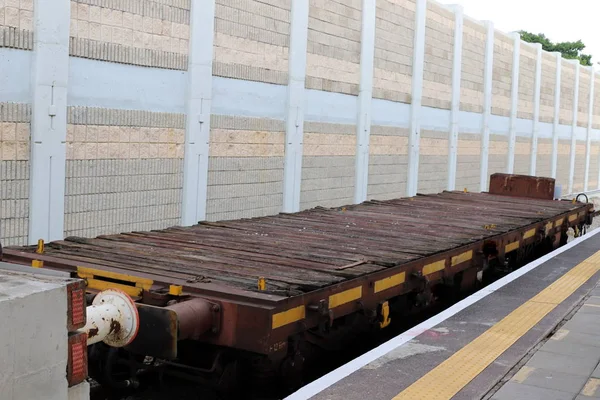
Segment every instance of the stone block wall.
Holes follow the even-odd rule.
[[[1,96],[3,91],[3,84],[0,77],[0,242],[6,246],[27,244],[28,236],[29,195],[30,137],[31,105],[26,102],[15,102],[8,96]],[[34,0],[0,0],[0,48],[27,50],[33,50],[33,22]],[[3,76],[8,72],[2,71]],[[10,80],[10,76],[5,77]]]
[[[427,13],[425,39],[425,57],[423,91],[423,97],[422,104],[426,106],[445,109],[450,109],[451,104],[452,84],[452,73],[454,30],[454,13],[434,2],[427,2]]]
[[[514,173],[524,175],[529,175],[530,164],[531,144],[531,139],[523,137],[517,137],[516,142],[515,150]]]
[[[0,2],[0,48],[3,47],[31,50],[33,47],[33,18],[34,0],[4,0]]]
[[[536,160],[536,175],[544,177],[550,177],[552,170],[552,139],[540,138],[538,141],[538,152]]]
[[[483,26],[468,19],[464,20],[463,35],[463,54],[461,74],[461,101],[460,110],[479,113],[483,112],[485,55],[486,37],[486,30]]]
[[[588,122],[589,100],[591,86],[591,72],[586,68],[581,67],[580,72],[579,93],[578,102],[578,108],[577,125],[581,127],[588,127]]]
[[[457,171],[456,186],[457,190],[466,189],[474,192],[479,191],[480,181],[480,175],[481,157],[480,153],[481,145],[481,139],[480,135],[474,134],[468,134],[460,133],[457,151]]]
[[[573,110],[572,112],[574,95],[575,77],[575,66],[570,62],[562,59],[561,82],[560,116],[560,124],[567,125],[571,125],[573,118]]]
[[[370,144],[368,195],[368,199],[391,199],[405,196],[407,175],[406,172],[408,160],[407,154],[408,146],[408,130],[400,128],[385,126],[373,126]]]
[[[288,73],[290,17],[291,0],[216,0],[213,75],[223,77],[278,84],[287,85]]]
[[[312,89],[356,95],[358,94],[360,66],[360,48],[362,4],[360,0],[310,0],[308,35],[307,66],[306,87]]]
[[[415,2],[409,0],[405,1],[379,0],[377,4],[376,15],[376,26],[373,93],[373,98],[409,103],[411,98],[412,76],[412,57],[413,53]]]
[[[595,79],[595,83],[593,111],[592,125],[593,129],[600,129],[600,76],[596,75]]]
[[[573,186],[573,192],[579,192],[583,191],[584,185],[585,159],[585,150],[586,144],[585,140],[578,140],[576,143],[576,149],[575,168]]]
[[[600,166],[599,160],[600,158],[600,145],[596,144],[591,145],[590,162],[590,172],[588,182],[588,190],[594,190],[599,188],[598,173]]]
[[[537,60],[536,49],[530,45],[525,43],[521,43],[520,52],[519,75],[518,111],[517,114],[518,118],[533,119],[535,80],[536,66]]]
[[[139,230],[158,229],[178,224],[180,216],[183,168],[184,115],[174,114],[78,107],[70,107],[67,137],[67,155],[65,217],[65,236],[90,236]]]
[[[332,207],[351,204],[353,201],[354,189],[356,142],[356,129],[354,125],[320,123],[316,122],[306,122],[304,128],[305,132],[304,141],[300,209],[312,208],[317,206]]]
[[[419,166],[419,172],[418,193],[437,193],[446,189],[447,185],[447,179],[449,144],[447,133],[423,130],[421,134]]]
[[[115,3],[101,0],[71,0],[70,54],[73,56],[120,63],[183,70],[187,69],[187,57],[189,46],[190,0],[122,0]]]
[[[540,121],[550,123],[554,122],[554,113],[556,86],[556,59],[554,55],[546,52],[542,52],[542,75],[540,93]]]
[[[494,54],[493,73],[492,96],[492,114],[497,115],[506,116],[510,116],[511,93],[511,89],[513,62],[512,63],[514,49],[513,40],[509,37],[497,31],[495,35]]]
[[[508,141],[507,136],[491,133],[490,138],[488,170],[488,175],[491,175],[495,173],[505,173],[507,169]]]
[[[25,104],[7,103],[0,103],[0,237],[3,245],[22,245],[27,244],[28,231],[29,193],[30,125],[31,107]]]
[[[560,139],[558,142],[557,176],[556,177],[557,184],[563,185],[562,186],[563,193],[568,193],[568,188],[570,161],[570,149],[571,147],[570,140],[566,139]]]
[[[211,142],[209,164],[207,214],[208,220],[227,220],[277,214],[281,211],[283,187],[284,128],[284,121],[233,116],[213,115],[211,121]]]

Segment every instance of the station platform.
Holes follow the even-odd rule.
[[[504,277],[439,314],[302,388],[286,399],[348,400],[461,399],[525,400],[600,399],[600,286],[600,230],[595,230]]]

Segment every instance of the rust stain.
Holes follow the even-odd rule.
[[[117,321],[113,319],[110,324],[110,333],[114,333],[118,335],[120,333],[121,329],[121,324]]]
[[[88,338],[92,338],[98,335],[99,329],[97,328],[93,328],[89,330],[88,334]]]

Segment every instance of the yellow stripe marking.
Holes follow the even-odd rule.
[[[536,368],[527,366],[524,366],[515,374],[511,380],[515,382],[521,383],[525,382],[530,375],[536,370]]]
[[[554,225],[556,226],[554,227],[559,227],[563,225],[564,221],[564,218],[559,218],[561,219],[556,220]]]
[[[537,295],[519,307],[495,325],[443,362],[405,390],[396,396],[393,400],[402,400],[406,399],[439,400],[450,399],[455,395],[543,318],[565,300],[578,288],[590,279],[594,274],[600,270],[600,262],[590,262],[590,258],[572,269]]]
[[[288,310],[286,311],[275,314],[272,317],[272,329],[274,329],[296,322],[305,318],[305,306],[303,305]]]
[[[553,226],[552,222],[550,222],[546,224],[545,231],[547,235],[551,230],[552,230]]]
[[[576,215],[578,214],[572,214],[574,215],[570,215],[568,218],[569,222],[572,222],[576,220],[578,216]]]
[[[179,285],[170,285],[169,290],[169,294],[175,296],[181,296],[183,292],[183,287]]]
[[[362,297],[362,286],[360,286],[355,288],[347,290],[346,291],[329,296],[329,308],[333,308],[349,303]]]
[[[424,266],[422,272],[423,275],[429,275],[442,270],[446,267],[445,266],[446,261],[445,260],[441,260]]]
[[[519,247],[519,241],[517,241],[506,245],[505,248],[505,253],[508,253],[517,250]]]
[[[81,278],[86,280],[88,288],[96,290],[104,290],[112,288],[121,289],[131,296],[140,296],[144,290],[150,290],[154,282],[150,279],[138,277],[131,275],[78,266],[77,269],[77,275]],[[102,278],[112,279],[110,281]]]
[[[138,297],[142,295],[143,289],[128,285],[111,282],[92,278],[86,278],[87,286],[90,289],[101,291],[109,289],[119,289],[125,292],[130,296],[134,297]]]
[[[563,338],[567,337],[570,332],[570,331],[565,329],[561,329],[559,330],[549,339],[559,341],[565,339]]]
[[[386,278],[379,280],[374,283],[374,293],[378,293],[383,291],[400,285],[405,282],[405,272],[401,272],[403,273],[396,274]]]
[[[582,395],[590,397],[596,397],[596,393],[598,389],[600,386],[600,379],[592,378],[590,378],[584,387],[581,392]]]
[[[453,267],[458,265],[464,262],[471,260],[473,256],[473,251],[471,250],[458,255],[451,258],[451,266]]]
[[[535,227],[534,229],[529,230],[524,234],[523,239],[528,239],[535,236],[536,231]]]

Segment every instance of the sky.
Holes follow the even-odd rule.
[[[554,42],[582,40],[586,46],[584,53],[592,54],[594,63],[600,62],[600,33],[596,27],[600,9],[600,1],[596,0],[437,0],[445,4],[459,4],[463,6],[466,15],[481,20],[490,20],[494,22],[496,29],[506,32],[524,30],[534,33],[543,33]]]

